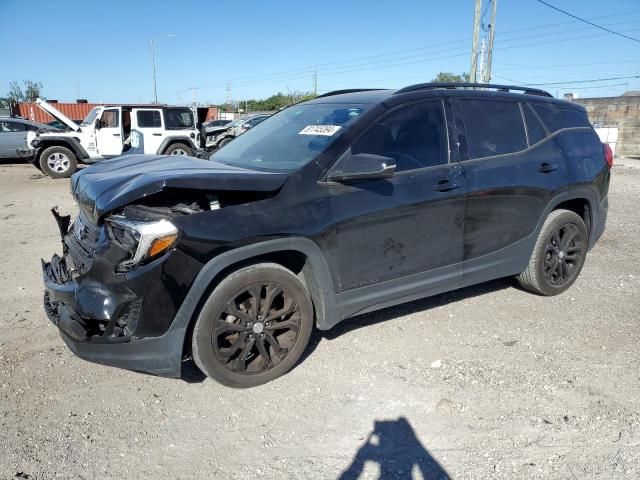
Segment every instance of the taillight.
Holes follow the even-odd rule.
[[[612,150],[608,143],[603,143],[603,152],[605,160],[609,168],[611,169],[613,165],[614,159],[613,151]]]

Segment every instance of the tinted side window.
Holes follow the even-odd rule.
[[[352,154],[365,153],[380,155],[393,158],[396,163],[396,171],[405,171],[444,164],[448,163],[448,151],[447,134],[444,119],[443,106],[440,101],[429,101],[410,105],[399,108],[387,115],[376,123],[361,137],[353,144],[351,150]]]
[[[551,105],[533,104],[532,106],[550,132],[552,133],[564,128],[587,127],[591,127],[586,112],[578,110],[568,109],[562,109],[555,105]]]
[[[167,129],[178,129],[193,128],[193,115],[191,110],[187,108],[173,108],[171,109],[167,109],[164,111],[165,117],[165,124]]]
[[[519,104],[514,102],[489,100],[473,100],[461,99],[460,103],[464,119],[467,135],[467,140],[470,159],[486,157],[516,152],[527,148],[524,126]]]
[[[538,118],[532,109],[530,105],[524,103],[523,107],[528,135],[529,137],[529,144],[533,145],[546,138],[547,134],[544,128],[540,122]]]
[[[5,132],[15,132],[24,131],[25,129],[23,124],[18,122],[8,121],[1,121],[0,124],[0,131]]]
[[[144,128],[156,128],[162,126],[161,122],[160,113],[158,110],[141,110],[137,112],[137,122],[139,127]]]

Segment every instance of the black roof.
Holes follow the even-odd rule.
[[[549,93],[540,89],[523,86],[517,86],[471,83],[437,83],[433,82],[412,85],[397,90],[387,89],[358,89],[338,90],[326,93],[310,101],[316,103],[352,103],[375,104],[384,102],[388,105],[400,103],[409,97],[426,96],[437,96],[446,91],[447,95],[462,96],[488,96],[494,98],[513,98],[513,96],[521,96],[536,97],[536,101],[549,102],[557,102],[568,103],[563,100],[556,99]]]

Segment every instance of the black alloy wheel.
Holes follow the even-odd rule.
[[[584,264],[588,248],[589,236],[583,219],[573,211],[561,209],[551,212],[542,226],[528,264],[526,268],[517,278],[521,286],[536,293],[547,296],[560,294],[570,287],[577,279]]]
[[[222,306],[217,314],[211,339],[215,355],[226,368],[235,373],[242,374],[262,373],[276,366],[285,359],[298,337],[301,325],[301,312],[295,298],[288,290],[274,282],[259,282],[244,287],[233,294],[231,298]]]
[[[242,268],[230,274],[219,283],[204,304],[194,327],[192,342],[193,360],[203,372],[223,384],[234,387],[245,388],[262,384],[281,376],[292,368],[305,350],[313,327],[314,311],[311,299],[300,277],[280,265],[272,263],[262,263]]]
[[[576,224],[569,223],[559,227],[554,230],[548,239],[544,262],[544,274],[548,282],[552,285],[558,287],[563,287],[566,283],[571,282],[581,266],[583,257],[586,252],[586,239],[582,238],[580,230]]]

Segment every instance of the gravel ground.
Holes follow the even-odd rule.
[[[583,273],[573,288],[559,297],[543,298],[521,291],[512,280],[501,280],[388,309],[348,321],[325,334],[316,333],[305,359],[288,376],[249,391],[225,388],[189,369],[184,380],[164,379],[88,363],[71,355],[42,311],[40,261],[60,249],[56,228],[47,208],[59,204],[62,211],[74,211],[67,181],[44,178],[30,165],[0,164],[0,478],[63,479],[148,478],[285,478],[308,479],[358,478],[573,479],[640,479],[640,259],[640,162],[620,159],[613,171],[608,229],[587,260]]]

